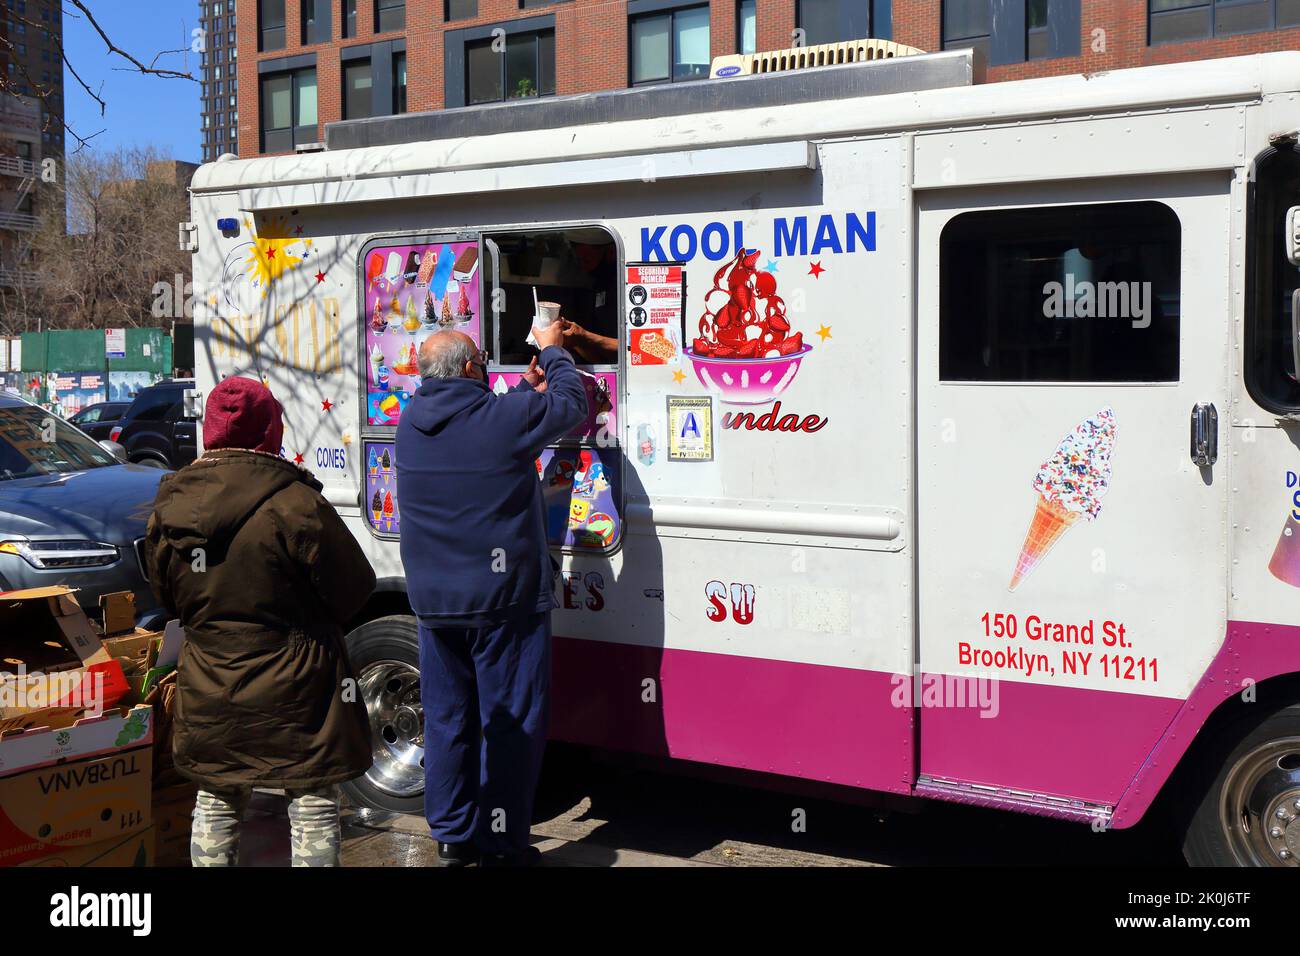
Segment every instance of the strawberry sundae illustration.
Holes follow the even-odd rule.
[[[813,346],[804,344],[801,333],[791,331],[783,298],[778,295],[775,275],[755,268],[761,250],[741,250],[715,274],[712,289],[705,295],[705,311],[699,322],[699,334],[685,351],[702,386],[719,394],[723,403],[747,405],[766,404],[780,395],[791,384],[804,358]]]
[[[1108,406],[1080,424],[1060,442],[1054,455],[1039,468],[1032,484],[1038,495],[1037,505],[1009,586],[1012,591],[1033,571],[1066,531],[1081,519],[1095,520],[1101,512],[1101,499],[1108,491],[1112,468],[1111,464],[1116,434],[1114,411]]]

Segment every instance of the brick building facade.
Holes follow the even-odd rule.
[[[929,50],[976,45],[987,55],[989,82],[1300,48],[1300,0],[704,0],[237,0],[238,152],[243,157],[288,151],[323,140],[323,123],[359,116],[431,110],[527,95],[571,94],[626,87],[641,82],[685,81],[707,73],[708,60],[717,55],[874,36]]]

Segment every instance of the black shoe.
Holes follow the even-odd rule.
[[[505,854],[489,854],[482,857],[481,863],[482,867],[531,867],[540,863],[542,856],[541,851],[532,845],[520,851],[516,851]]]
[[[476,846],[471,842],[450,843],[439,841],[437,847],[437,866],[450,868],[465,867],[479,862],[480,854]]]

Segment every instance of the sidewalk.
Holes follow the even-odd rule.
[[[345,866],[436,867],[436,844],[429,838],[425,821],[419,816],[359,811],[348,808],[343,813],[343,857]],[[586,841],[561,819],[533,827],[533,843],[543,853],[541,866],[638,867],[711,866],[715,864],[626,849],[616,849]],[[260,792],[255,794],[245,820],[241,844],[240,866],[286,866],[289,858],[288,822],[282,797]]]

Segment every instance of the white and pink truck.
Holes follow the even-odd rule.
[[[404,595],[392,435],[417,378],[413,352],[437,328],[467,330],[489,353],[492,386],[506,388],[527,365],[534,288],[591,333],[577,358],[589,381],[590,418],[537,462],[560,574],[555,625],[553,738],[904,796],[972,803],[1123,829],[1156,808],[1183,824],[1193,863],[1297,866],[1300,846],[1300,52],[985,85],[974,54],[900,52],[868,63],[793,67],[776,73],[336,124],[320,150],[242,161],[226,157],[199,170],[183,239],[195,252],[197,399],[227,374],[262,377],[286,406],[285,455],[312,470],[368,552],[382,584],[349,639],[375,729],[375,766],[352,796],[378,808],[418,810],[422,786],[416,628]]]

